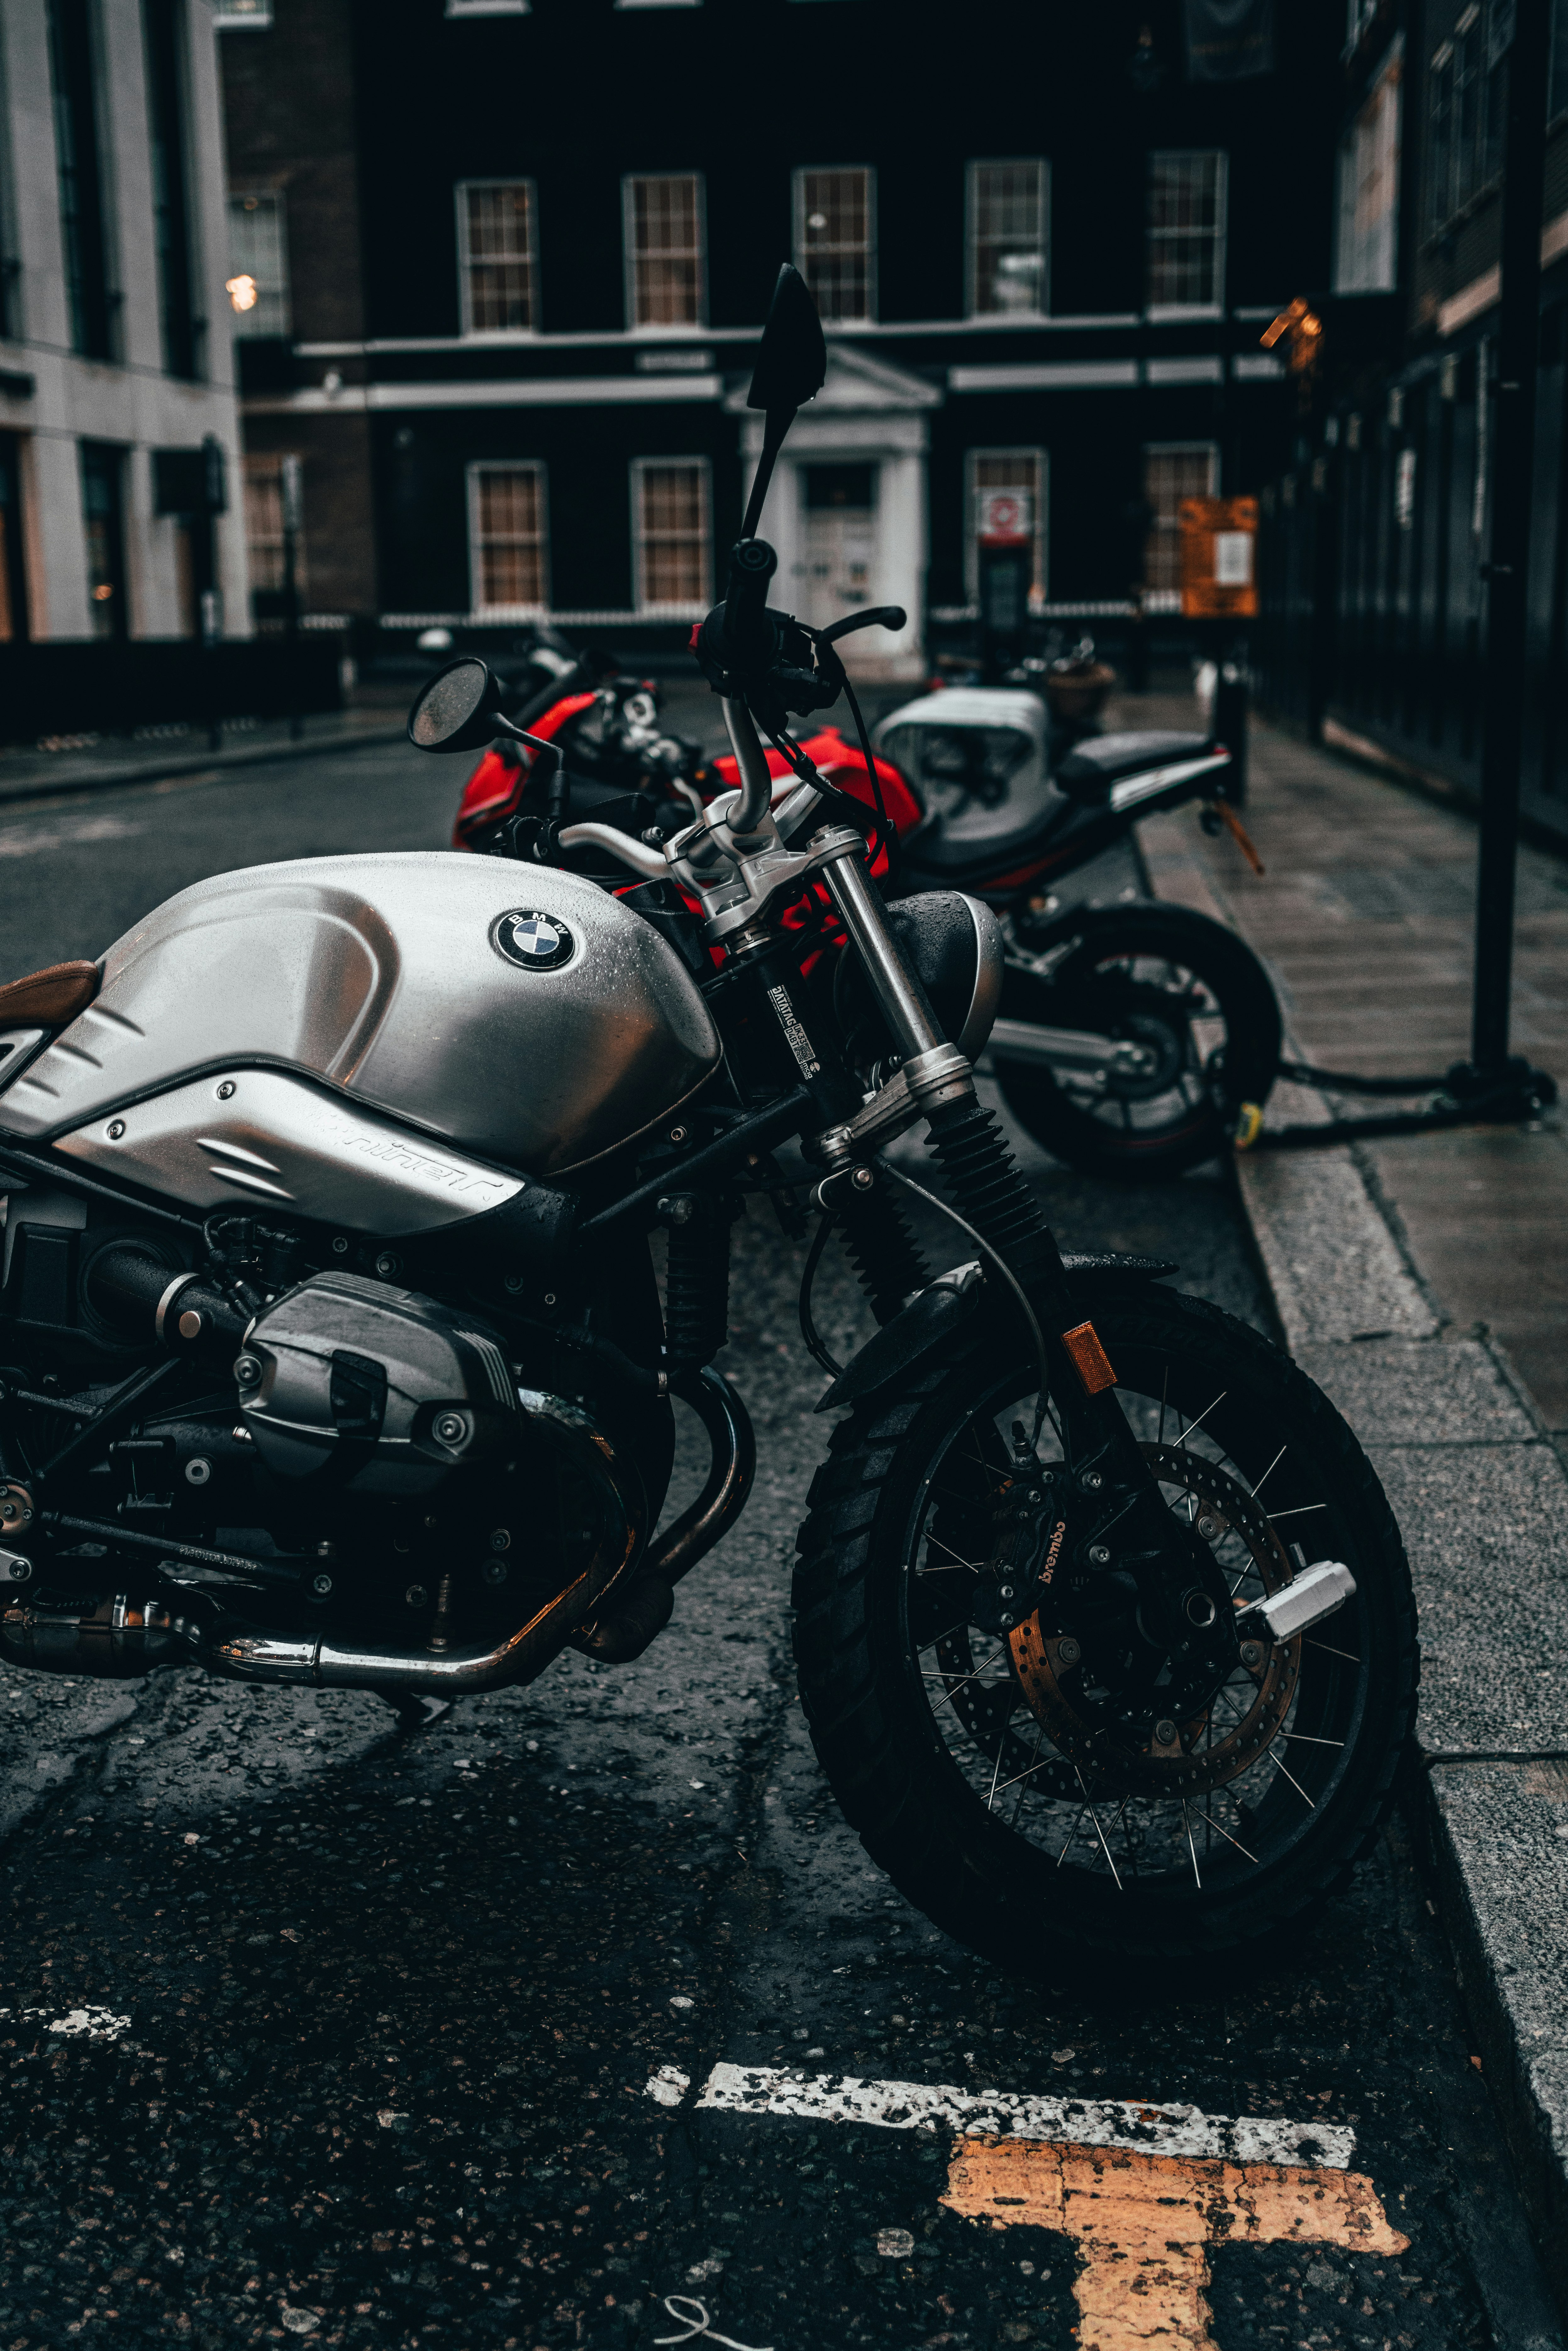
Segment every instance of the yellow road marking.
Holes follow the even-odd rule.
[[[961,2216],[1000,2227],[1023,2223],[1067,2233],[1082,2256],[1074,2290],[1081,2316],[1081,2351],[1121,2351],[1154,2341],[1179,2351],[1216,2351],[1210,2331],[1208,2248],[1215,2242],[1314,2242],[1390,2255],[1406,2251],[1409,2240],[1390,2226],[1370,2179],[1348,2171],[1144,2155],[1126,2150],[1029,2140],[965,2137],[956,2142],[942,2203]]]

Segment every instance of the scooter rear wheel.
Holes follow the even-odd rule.
[[[1079,942],[1044,977],[1011,963],[1005,977],[1001,1017],[1095,1034],[1145,1047],[1145,1066],[1134,1073],[1108,1069],[1100,1083],[1090,1074],[997,1058],[998,1079],[1006,1104],[1028,1133],[1057,1159],[1088,1175],[1145,1182],[1172,1177],[1224,1152],[1243,1102],[1263,1103],[1274,1080],[1281,1045],[1281,1014],[1268,977],[1245,942],[1221,925],[1182,908],[1146,904],[1086,912]]]

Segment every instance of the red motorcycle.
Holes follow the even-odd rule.
[[[1051,887],[1132,832],[1141,816],[1197,800],[1209,829],[1228,825],[1249,857],[1252,848],[1223,795],[1230,754],[1211,737],[1168,731],[1091,737],[1051,765],[1044,705],[1027,691],[949,688],[918,698],[883,719],[871,754],[828,725],[792,747],[856,812],[875,841],[874,872],[895,902],[956,889],[988,903],[1001,921],[1007,956],[1001,1005],[988,1047],[1003,1097],[1021,1125],[1055,1157],[1088,1174],[1148,1180],[1174,1176],[1220,1153],[1239,1126],[1255,1125],[1278,1066],[1281,1019],[1270,980],[1249,946],[1228,927],[1180,906],[1150,899],[1061,906]],[[455,823],[455,847],[512,854],[515,829],[570,818],[665,839],[740,780],[735,760],[662,731],[654,683],[615,674],[610,659],[590,653],[518,705],[515,722],[563,749],[553,811],[530,787],[534,754],[508,738],[489,748],[470,778]],[[603,851],[582,844],[558,860],[624,890],[626,872]],[[824,946],[837,943],[831,912],[809,891],[785,921],[821,926]],[[767,757],[782,798],[799,780],[794,761],[776,747]]]

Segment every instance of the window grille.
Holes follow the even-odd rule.
[[[629,321],[633,329],[700,325],[703,312],[703,212],[701,183],[695,173],[631,177],[624,183]]]
[[[639,611],[702,611],[711,601],[711,528],[708,466],[706,460],[633,460],[632,480],[637,599]]]
[[[1210,309],[1223,303],[1227,180],[1227,159],[1222,152],[1161,152],[1150,157],[1148,229],[1148,308]]]
[[[230,275],[226,286],[234,313],[234,332],[237,337],[286,336],[291,331],[284,199],[280,192],[242,191],[229,199]]]
[[[533,463],[476,465],[469,468],[472,595],[475,612],[524,609],[541,611],[549,608],[549,556],[544,465]]]
[[[1452,34],[1433,54],[1428,73],[1427,225],[1428,235],[1439,235],[1499,178],[1501,167],[1507,95],[1507,58],[1513,34],[1514,0],[1471,0],[1459,16]],[[1553,110],[1560,101],[1555,56],[1548,103]]]
[[[848,322],[872,319],[875,306],[874,185],[872,171],[866,166],[829,170],[802,170],[796,174],[796,260],[825,322]]]
[[[1043,315],[1047,298],[1047,166],[1040,161],[971,163],[969,177],[970,253],[970,315]]]
[[[1144,583],[1146,590],[1179,590],[1181,584],[1181,551],[1180,505],[1185,498],[1216,496],[1218,484],[1218,449],[1213,443],[1152,444],[1145,449],[1144,481],[1148,523],[1145,554]]]
[[[468,334],[527,330],[538,327],[534,189],[530,182],[477,182],[462,183],[458,190],[459,256],[464,333]]]
[[[1333,287],[1341,292],[1393,290],[1396,273],[1402,105],[1403,37],[1401,34],[1352,123],[1339,157],[1339,214]]]
[[[969,453],[968,471],[967,590],[972,601],[978,594],[980,506],[983,494],[995,490],[1018,491],[1029,499],[1032,517],[1032,575],[1029,592],[1031,608],[1042,605],[1048,593],[1047,532],[1048,458],[1044,450],[1037,448],[976,450]]]

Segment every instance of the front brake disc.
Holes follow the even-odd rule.
[[[1029,1706],[1054,1747],[1076,1766],[1092,1765],[1122,1791],[1146,1795],[1186,1795],[1219,1787],[1247,1771],[1277,1738],[1289,1709],[1299,1675],[1301,1642],[1255,1644],[1256,1662],[1246,1656],[1203,1706],[1177,1723],[1156,1717],[1143,1742],[1131,1738],[1119,1716],[1117,1678],[1096,1661],[1093,1640],[1079,1638],[1070,1623],[1056,1622],[1047,1633],[1037,1610],[1007,1636],[1013,1668]],[[1267,1517],[1237,1479],[1182,1447],[1145,1444],[1141,1448],[1159,1484],[1217,1548],[1233,1533],[1247,1555],[1226,1571],[1236,1585],[1251,1576],[1270,1593],[1290,1581],[1295,1570]]]

